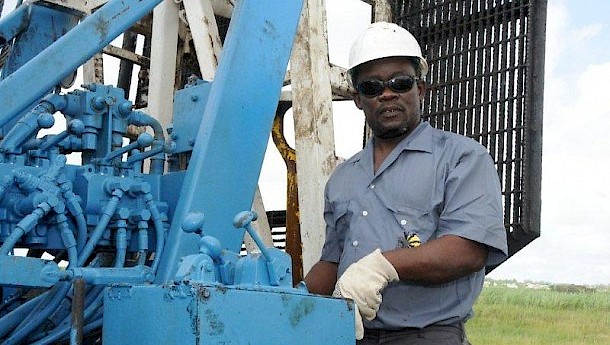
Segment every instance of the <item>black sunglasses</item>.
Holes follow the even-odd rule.
[[[378,96],[382,94],[386,87],[389,87],[393,92],[403,93],[408,91],[412,89],[413,86],[419,79],[412,76],[398,76],[386,81],[382,81],[377,79],[366,80],[358,84],[356,88],[359,93],[366,97],[372,98]]]

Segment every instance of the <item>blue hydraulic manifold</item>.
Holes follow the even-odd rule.
[[[0,20],[0,53],[8,52],[0,74],[0,245],[0,343],[5,344],[94,344],[186,344],[354,344],[354,309],[350,301],[309,294],[304,284],[292,282],[291,258],[278,248],[266,248],[250,224],[258,215],[250,211],[302,6],[302,0],[237,0],[214,82],[195,80],[175,94],[172,128],[163,128],[152,115],[135,109],[121,88],[93,83],[63,94],[61,85],[71,78],[77,68],[154,8],[161,0],[111,0],[85,18],[50,1],[25,2]],[[260,251],[244,255],[240,254],[245,231],[257,242]],[[58,134],[40,134],[53,126],[61,115],[67,124]],[[128,127],[132,125],[148,129],[136,138],[128,139]],[[186,171],[174,163],[178,155],[190,153]],[[82,164],[72,164],[66,156],[77,154]],[[55,260],[46,259],[43,253],[51,254]]]

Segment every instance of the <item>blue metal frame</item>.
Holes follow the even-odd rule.
[[[121,89],[95,83],[63,95],[54,89],[58,83],[161,1],[112,0],[76,26],[73,15],[35,4],[26,4],[0,23],[0,38],[24,49],[13,50],[0,85],[0,125],[9,129],[0,144],[0,291],[6,294],[0,309],[0,341],[6,344],[45,344],[70,337],[71,343],[78,343],[74,335],[103,326],[104,344],[144,343],[155,344],[177,343],[236,344],[322,343],[353,344],[354,314],[352,302],[309,294],[303,284],[293,289],[291,257],[277,248],[266,248],[251,226],[257,215],[250,210],[302,7],[302,0],[241,0],[236,4],[214,82],[197,81],[176,93],[173,124],[167,142],[160,124],[148,114],[134,110]],[[17,257],[10,255],[16,247],[50,251],[65,250],[69,264],[65,269],[36,257]],[[66,117],[67,127],[62,133],[38,137],[41,130],[53,126],[56,112]],[[174,165],[165,173],[165,162],[190,151],[187,171],[178,171]],[[259,246],[260,253],[239,255],[246,230]],[[128,125],[149,127],[154,135],[145,133],[125,145]],[[19,289],[50,288],[37,297],[20,302]],[[67,165],[64,153],[81,152],[83,165]],[[99,250],[113,253],[111,266],[94,253]],[[71,310],[67,298],[82,302],[83,310]],[[142,161],[150,159],[150,172],[142,173]],[[51,38],[38,38],[41,31],[54,32]]]
[[[303,345],[324,344],[343,345],[354,344],[354,317],[351,303],[326,297],[309,295],[294,289],[290,291],[254,289],[246,287],[227,287],[203,285],[189,282],[158,286],[115,286],[106,291],[104,305],[104,326],[103,341],[104,345],[135,344],[161,345],[168,344],[231,344],[235,345],[258,344],[274,345],[285,344]]]
[[[255,191],[267,144],[302,6],[302,1],[247,0],[236,3],[215,79],[211,87],[202,121],[168,236],[168,245],[164,250],[156,281],[162,283],[171,280],[179,259],[183,255],[196,252],[196,241],[192,234],[182,233],[177,220],[181,219],[189,212],[204,212],[206,216],[206,233],[220,239],[227,250],[240,252],[244,231],[233,229],[232,219],[238,212],[251,209]]]

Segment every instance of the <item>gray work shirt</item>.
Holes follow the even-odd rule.
[[[482,145],[467,137],[433,128],[426,122],[422,122],[410,135],[399,143],[375,173],[373,163],[373,140],[361,151],[337,167],[326,185],[324,218],[326,223],[326,238],[320,259],[339,264],[339,276],[352,264],[378,248],[385,251],[417,245],[417,239],[422,243],[447,235],[455,235],[487,245],[489,249],[487,265],[497,265],[507,257],[507,244],[502,212],[501,193],[499,179],[490,155]],[[448,283],[427,285],[409,281],[401,281],[390,284],[383,292],[383,301],[375,319],[365,323],[365,327],[377,329],[397,329],[407,327],[422,327],[432,324],[447,324],[468,318],[472,311],[472,306],[482,289],[484,274],[483,270]]]

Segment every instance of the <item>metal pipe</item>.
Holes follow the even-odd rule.
[[[126,258],[127,242],[127,233],[126,228],[127,224],[125,219],[120,219],[115,223],[117,223],[116,236],[115,234],[116,249],[117,251],[115,259],[115,267],[119,268],[124,266]]]
[[[85,287],[85,281],[82,279],[77,279],[73,281],[73,293],[71,319],[70,341],[70,345],[81,345],[83,341],[84,313]]]
[[[117,87],[123,89],[125,92],[125,98],[128,99],[129,97],[131,86],[131,80],[133,72],[133,67],[134,63],[130,61],[125,59],[121,59],[119,69],[117,80]],[[137,33],[129,30],[123,34],[123,40],[122,47],[123,49],[131,52],[135,52],[137,40]]]
[[[292,273],[293,281],[298,282],[303,281],[303,263],[302,246],[299,216],[298,187],[297,183],[296,152],[294,148],[290,147],[284,135],[284,117],[286,113],[292,106],[292,102],[280,101],[276,114],[272,130],[272,138],[277,148],[285,163],[287,169],[286,216],[285,224],[286,232],[286,244],[285,249],[292,259]]]
[[[31,10],[31,6],[20,6],[14,10],[6,16],[0,21],[0,46],[1,46],[11,40],[19,34],[27,25],[30,19]],[[0,6],[0,15],[2,11],[2,6]],[[3,0],[2,1],[3,6]]]
[[[125,146],[115,150],[109,153],[104,157],[102,158],[101,163],[106,164],[110,163],[111,160],[124,154],[130,151],[135,149],[144,148],[148,146],[153,142],[153,137],[147,133],[143,133],[138,136],[137,140]]]
[[[158,120],[151,116],[140,111],[133,111],[129,116],[128,123],[138,126],[150,126],[153,130],[154,139],[151,150],[147,152],[132,156],[128,161],[128,165],[134,164],[135,162],[151,157],[150,174],[162,174],[164,171],[165,157],[162,153],[165,148],[165,138],[163,128]]]
[[[165,151],[165,144],[163,141],[155,140],[151,149],[147,151],[138,153],[133,155],[128,158],[126,162],[127,166],[131,166],[137,163],[142,161],[147,158],[157,155]],[[162,158],[156,160],[155,164],[151,163],[151,167],[150,170],[151,174],[163,174],[163,167],[164,159]],[[160,165],[158,164],[160,161]]]
[[[257,245],[263,255],[268,263],[272,263],[273,259],[269,253],[266,246],[256,231],[251,227],[251,222],[257,219],[257,214],[252,211],[244,211],[237,214],[234,219],[233,224],[235,228],[244,228],[252,238]]]
[[[64,131],[46,140],[40,145],[39,150],[43,152],[55,146],[62,141],[71,134],[80,135],[84,132],[85,126],[81,120],[77,119],[72,119],[68,125],[68,128]]]
[[[146,263],[146,259],[148,254],[148,222],[145,220],[140,220],[137,225],[138,229],[138,266],[144,265]]]

